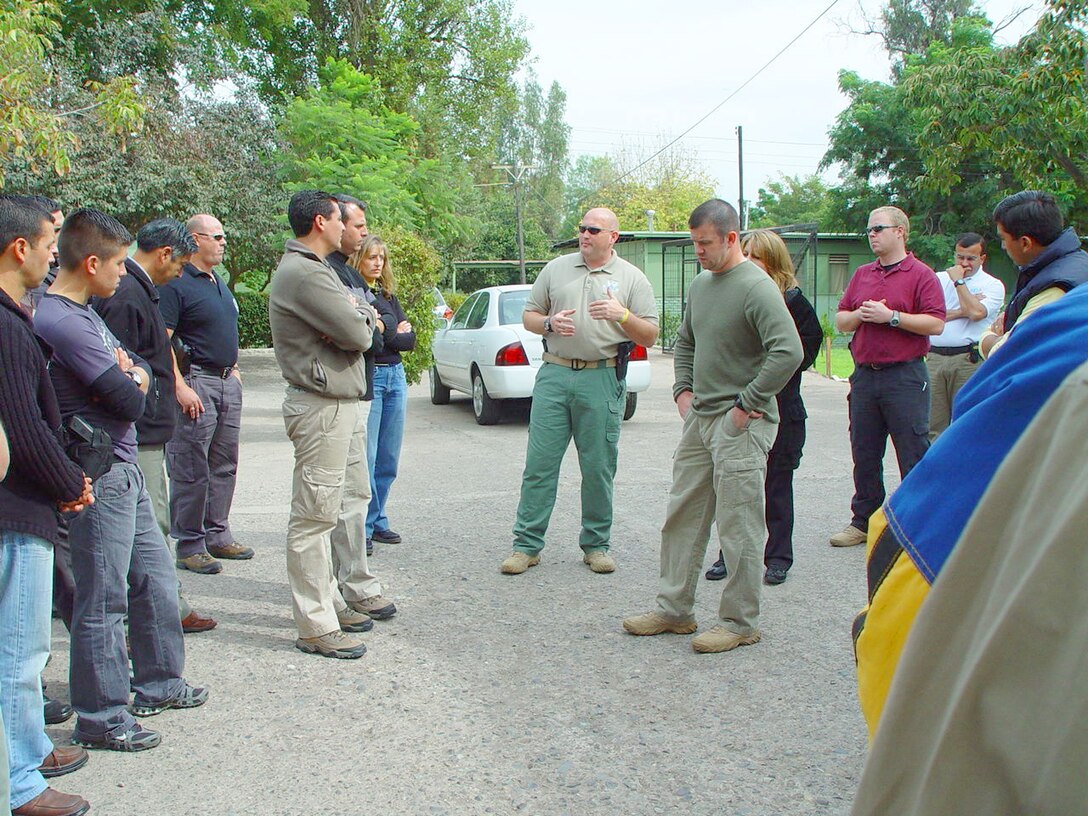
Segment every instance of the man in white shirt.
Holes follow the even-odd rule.
[[[978,342],[1003,305],[1005,290],[1004,283],[982,270],[986,258],[982,236],[972,231],[958,237],[955,247],[955,264],[947,270],[936,273],[944,294],[947,316],[943,333],[931,338],[931,348],[927,359],[931,388],[931,405],[929,435],[931,443],[949,426],[954,397],[977,368],[981,360],[978,350]]]

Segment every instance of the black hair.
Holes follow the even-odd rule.
[[[975,232],[965,232],[959,236],[956,240],[955,246],[966,248],[976,245],[980,245],[982,253],[985,254],[985,245],[983,236]]]
[[[337,193],[333,197],[338,203],[340,208],[342,220],[346,220],[348,216],[346,208],[347,205],[353,205],[357,207],[365,214],[368,205],[363,201],[353,196],[347,194]]]
[[[65,221],[58,238],[58,258],[60,266],[65,269],[75,268],[87,257],[94,256],[104,259],[112,256],[132,242],[132,236],[125,227],[112,216],[91,208],[81,208],[72,212]]]
[[[319,215],[326,218],[330,217],[335,209],[339,209],[339,203],[331,193],[315,190],[303,190],[296,193],[291,197],[288,208],[288,216],[289,222],[295,236],[301,238],[310,234],[313,229],[315,217]]]
[[[993,213],[993,219],[1004,231],[1014,238],[1029,236],[1042,246],[1048,246],[1060,235],[1064,227],[1063,217],[1054,197],[1048,193],[1036,190],[1026,190],[1006,197],[998,204]]]
[[[14,241],[19,238],[25,239],[35,249],[39,240],[47,237],[51,240],[53,233],[53,222],[51,213],[32,196],[16,195],[0,195],[0,254]]]
[[[171,247],[173,258],[191,255],[197,251],[197,244],[193,236],[184,224],[174,218],[160,218],[152,221],[140,228],[136,236],[137,247],[144,252],[150,252],[163,247]]]
[[[735,208],[729,203],[720,199],[711,199],[698,206],[691,214],[688,222],[689,228],[695,229],[710,223],[723,239],[730,232],[739,232],[740,228],[739,217]]]
[[[26,196],[45,208],[50,214],[57,211],[61,210],[61,206],[59,202],[54,199],[44,195],[35,194]]]

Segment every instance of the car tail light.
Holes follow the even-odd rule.
[[[496,353],[495,366],[507,366],[530,365],[529,360],[524,348],[519,340],[502,348]]]
[[[443,318],[447,320],[451,319],[453,315],[453,310],[447,306],[444,311]]]
[[[646,347],[636,344],[631,352],[629,359],[631,361],[646,361],[648,358]]]

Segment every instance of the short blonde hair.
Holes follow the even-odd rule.
[[[799,286],[794,268],[787,246],[779,235],[769,230],[757,230],[744,235],[741,241],[741,248],[748,257],[761,263],[769,276],[784,294],[788,289]]]
[[[365,261],[373,247],[377,247],[384,252],[383,268],[379,279],[381,289],[387,296],[395,293],[395,281],[392,270],[387,246],[378,236],[371,234],[365,237],[362,246],[349,259],[349,264],[357,270],[361,270]]]
[[[905,242],[909,236],[910,228],[910,222],[908,217],[905,212],[897,207],[891,206],[885,206],[874,209],[869,216],[879,213],[886,215],[891,225],[902,228]]]

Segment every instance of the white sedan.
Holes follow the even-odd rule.
[[[470,295],[445,326],[436,333],[432,344],[433,362],[429,377],[431,400],[436,405],[448,404],[452,389],[471,396],[475,420],[482,425],[496,424],[502,416],[501,400],[531,398],[536,375],[542,363],[543,344],[541,336],[528,331],[522,326],[522,315],[531,289],[531,285],[510,285],[484,288]],[[638,392],[645,391],[650,386],[650,366],[645,348],[637,345],[631,355],[627,376],[627,401],[623,419],[629,419],[635,412]]]

